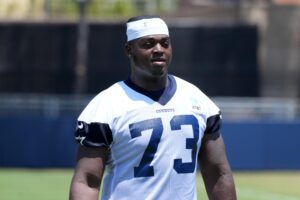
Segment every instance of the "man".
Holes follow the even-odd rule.
[[[172,56],[172,51],[168,28],[165,22],[157,17],[147,17],[143,16],[131,18],[127,23],[127,41],[125,48],[131,67],[131,74],[128,80],[116,83],[96,96],[88,105],[78,118],[78,124],[75,138],[81,144],[78,148],[77,162],[70,192],[70,200],[84,199],[93,200],[98,199],[101,181],[105,169],[106,171],[101,199],[108,200],[120,200],[124,199],[135,200],[149,199],[154,200],[174,200],[178,199],[191,200],[197,199],[196,184],[197,161],[198,159],[209,199],[236,200],[233,178],[226,156],[223,140],[220,134],[221,117],[219,108],[195,86],[177,77],[168,74],[168,69]]]

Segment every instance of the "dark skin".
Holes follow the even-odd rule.
[[[213,134],[205,134],[202,140],[202,144],[199,152],[198,161],[200,166],[200,170],[202,175],[208,197],[212,200],[237,200],[234,182],[230,166],[227,159],[224,142],[222,136],[217,133]]]
[[[131,67],[131,79],[134,83],[143,88],[150,90],[158,90],[163,88],[167,86],[167,81],[168,67],[171,61],[172,57],[172,49],[169,36],[163,35],[154,35],[152,36],[147,36],[130,42],[125,44],[125,51],[130,61]]]
[[[131,73],[130,77],[135,84],[142,88],[155,91],[164,88],[168,85],[168,70],[172,57],[172,49],[169,36],[163,35],[153,35],[140,38],[125,44],[125,51],[130,61],[131,69]],[[233,178],[227,158],[223,138],[218,134],[204,134],[201,147],[199,154],[199,163],[205,186],[209,199],[214,200],[236,200],[236,193]],[[91,200],[98,200],[100,187],[105,168],[105,164],[109,153],[109,149],[104,147],[100,148],[91,148],[79,146],[77,153],[77,161],[74,174],[71,185],[70,194],[70,200],[77,200],[87,199]]]
[[[100,187],[105,168],[105,164],[108,156],[109,151],[106,147],[98,148],[93,148],[85,147],[78,145],[77,153],[77,157],[75,169],[71,184],[70,192],[69,197],[70,200],[80,200],[84,199],[93,200],[98,200],[99,198]]]

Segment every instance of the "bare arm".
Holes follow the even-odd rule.
[[[237,198],[232,174],[226,155],[224,142],[222,136],[217,133],[212,134],[205,134],[199,154],[200,167],[205,186],[208,196],[210,200],[236,200]]]
[[[91,148],[82,146],[78,146],[77,159],[75,170],[71,184],[69,200],[80,200],[85,199],[94,200],[98,200],[99,196],[99,192],[102,178],[104,172],[106,159],[108,154],[108,149],[104,147],[100,148]]]

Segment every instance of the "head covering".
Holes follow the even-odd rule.
[[[129,19],[127,23],[127,41],[129,41],[146,36],[151,35],[155,35],[159,34],[168,35],[169,37],[169,33],[167,25],[161,18],[157,17],[135,17],[130,19]]]

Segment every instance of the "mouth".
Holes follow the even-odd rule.
[[[162,64],[166,63],[166,60],[162,58],[157,58],[155,59],[151,59],[151,62],[154,63],[158,64]]]

